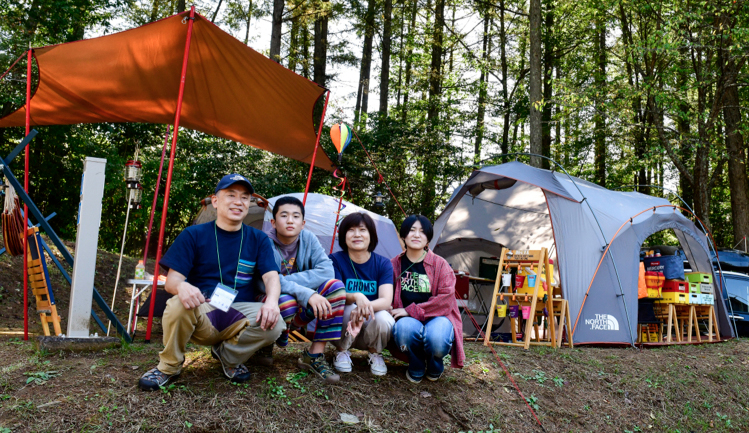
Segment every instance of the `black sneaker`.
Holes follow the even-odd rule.
[[[250,358],[254,364],[268,367],[272,366],[274,362],[273,357],[273,343],[260,349]]]
[[[162,387],[167,385],[178,377],[179,373],[173,375],[169,375],[158,370],[158,368],[153,368],[142,375],[138,383],[139,389],[146,391],[152,391],[160,389]]]
[[[406,378],[412,383],[417,384],[421,382],[423,377],[420,377],[416,378],[412,377],[409,371],[407,369],[406,374]]]
[[[234,383],[242,383],[247,381],[251,379],[251,374],[247,368],[244,364],[239,364],[234,367],[228,367],[220,356],[219,351],[219,345],[214,345],[211,350],[212,356],[220,362],[222,367],[222,371],[225,377]]]
[[[313,372],[327,383],[335,383],[340,380],[340,376],[333,371],[325,359],[323,353],[316,357],[310,356],[309,351],[305,349],[301,358],[298,359],[298,366],[304,370]]]

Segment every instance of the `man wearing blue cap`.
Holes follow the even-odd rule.
[[[217,213],[216,221],[188,227],[179,235],[159,263],[169,271],[164,289],[174,295],[168,302],[162,319],[164,350],[159,353],[159,365],[145,373],[139,380],[139,387],[144,390],[155,390],[168,384],[180,374],[187,342],[212,346],[212,355],[220,361],[224,375],[234,383],[249,381],[251,375],[244,363],[259,349],[275,342],[285,328],[278,305],[280,290],[279,271],[270,239],[262,232],[243,224],[254,190],[250,182],[243,176],[235,173],[223,177],[219,182],[211,199]],[[264,303],[254,302],[253,281],[261,278],[268,294]]]

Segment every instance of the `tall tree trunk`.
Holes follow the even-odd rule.
[[[432,42],[431,61],[429,79],[429,100],[427,116],[427,130],[431,132],[437,124],[439,116],[441,101],[442,79],[443,32],[445,23],[444,18],[445,0],[437,0],[435,6],[435,17]]]
[[[178,0],[177,3],[177,13],[180,13],[185,12],[186,8],[186,4],[185,0]]]
[[[725,123],[725,142],[728,155],[728,175],[731,204],[731,211],[733,227],[734,244],[749,235],[749,186],[747,175],[744,140],[740,128],[740,124],[742,120],[741,107],[738,90],[737,74],[739,70],[730,52],[726,47],[732,45],[730,36],[723,44],[718,52],[724,86],[723,101],[723,115]],[[727,31],[735,26],[734,18],[723,16],[723,31]]]
[[[606,104],[605,98],[606,74],[606,30],[604,22],[605,17],[599,16],[597,24],[597,30],[594,44],[596,48],[597,66],[597,70],[594,76],[596,92],[594,116],[595,144],[595,182],[602,186],[606,187],[606,116],[605,112]],[[602,11],[598,12],[603,15]]]
[[[371,61],[374,31],[375,11],[376,0],[369,0],[365,20],[365,31],[360,72],[360,78],[357,93],[357,101],[355,109],[354,123],[358,124],[363,114],[366,115],[368,108],[369,85],[371,70]]]
[[[322,12],[318,14],[314,27],[314,37],[315,41],[314,52],[314,81],[322,87],[326,87],[326,70],[328,39],[328,30],[329,10],[330,4],[329,0],[322,0]]]
[[[404,45],[405,25],[406,2],[407,1],[403,0],[401,8],[400,31],[399,39],[398,58],[398,71],[396,103],[396,110],[400,109],[401,105],[402,88],[403,68],[404,57],[403,52]]]
[[[153,22],[157,20],[158,18],[159,6],[161,1],[159,0],[153,0],[152,4],[152,8],[150,17],[149,22]]]
[[[406,56],[405,75],[403,105],[401,115],[401,119],[404,124],[407,120],[409,107],[408,106],[410,90],[412,70],[412,61],[414,40],[413,42],[416,17],[418,9],[418,0],[413,0],[413,9],[411,10],[411,14],[409,26],[409,39],[407,52]]]
[[[216,18],[222,4],[223,0],[219,0],[218,4],[211,19],[211,22],[215,22]]]
[[[300,26],[299,21],[302,19],[297,17],[292,17],[291,21],[291,25],[289,42],[288,59],[287,57],[288,64],[287,66],[289,70],[296,72],[297,63],[299,59],[298,54],[299,50],[300,38]]]
[[[485,125],[484,123],[486,106],[487,88],[488,64],[488,50],[490,23],[491,20],[488,8],[484,12],[484,18],[482,43],[481,70],[479,80],[479,89],[477,115],[476,136],[474,146],[474,164],[477,165],[481,162],[481,148]]]
[[[541,27],[541,0],[530,0],[529,23],[530,45],[529,97],[530,108],[530,152],[534,154],[543,154],[542,141],[541,109],[542,99],[541,90],[542,71],[541,58],[542,54]],[[531,165],[535,167],[542,167],[542,157],[531,156]]]
[[[281,44],[283,19],[283,15],[285,4],[285,0],[274,0],[273,5],[272,24],[271,39],[269,57],[278,63],[281,63]]]
[[[302,76],[308,79],[310,78],[310,34],[309,29],[305,22],[301,22],[302,46]]]
[[[548,0],[545,21],[545,30],[543,62],[543,87],[544,103],[542,113],[542,156],[551,157],[551,135],[553,84],[553,68],[555,61],[555,43],[553,37],[553,26],[554,22],[553,9],[553,2]],[[543,158],[541,162],[541,167],[546,169],[550,168],[549,160]]]
[[[511,109],[511,105],[509,100],[508,81],[508,65],[506,53],[507,37],[505,23],[505,0],[500,0],[499,4],[500,8],[500,64],[502,76],[502,87],[503,107],[504,115],[503,119],[502,140],[500,147],[503,154],[509,153],[509,136]]]
[[[252,0],[249,0],[249,2],[247,12],[246,31],[245,35],[244,44],[247,45],[249,40],[249,34],[252,15],[252,7],[253,5]]]
[[[561,126],[562,122],[561,111],[561,107],[558,103],[555,107],[555,113],[557,120],[555,123],[555,146],[554,159],[558,161],[561,159],[563,142],[562,143]],[[561,82],[561,70],[560,61],[557,61],[555,65],[556,78],[557,82]]]
[[[384,17],[382,43],[382,63],[381,70],[379,113],[386,118],[388,111],[389,82],[390,76],[390,63],[391,49],[392,27],[392,0],[385,0],[384,5]]]

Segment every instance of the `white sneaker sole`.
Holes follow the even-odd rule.
[[[387,370],[383,371],[376,371],[371,369],[371,374],[375,376],[384,376],[387,374]]]
[[[335,370],[342,373],[349,373],[352,371],[352,367],[349,363],[349,365],[345,366],[334,365]]]

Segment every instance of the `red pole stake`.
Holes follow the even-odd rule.
[[[306,200],[310,185],[311,177],[313,172],[316,156],[317,150],[319,146],[320,139],[325,116],[327,106],[329,100],[330,92],[328,91],[325,102],[319,127],[314,150],[307,181],[303,198],[303,205],[306,204]]]
[[[339,199],[339,203],[338,208],[336,215],[336,221],[334,225],[334,228],[332,240],[329,254],[332,254],[335,241],[335,235],[338,223],[340,217],[340,213],[341,209],[343,196],[345,195],[345,191],[346,183],[347,178],[344,177],[343,183],[341,189],[341,195]]]
[[[172,142],[165,189],[165,194],[161,218],[160,230],[157,251],[155,261],[152,291],[145,341],[150,342],[153,315],[159,276],[159,264],[161,258],[168,206],[169,197],[177,142],[179,126],[184,90],[191,38],[195,14],[195,9],[192,5],[189,16],[188,27],[182,69],[174,126]]]
[[[23,242],[24,248],[23,271],[24,301],[24,340],[28,341],[28,265],[27,261],[28,243],[27,235],[28,219],[28,207],[24,201],[24,231]],[[31,87],[32,59],[32,50],[30,45],[27,57],[27,83],[26,94],[25,133],[27,136],[30,132],[30,109]],[[25,149],[25,165],[24,190],[28,195],[29,187],[29,164],[30,158],[29,151],[30,143]]]
[[[167,128],[161,157],[159,170],[157,178],[149,223],[146,241],[145,245],[143,263],[146,264],[149,245],[157,201],[160,184],[162,175],[163,167],[170,131],[170,125],[167,125]]]

